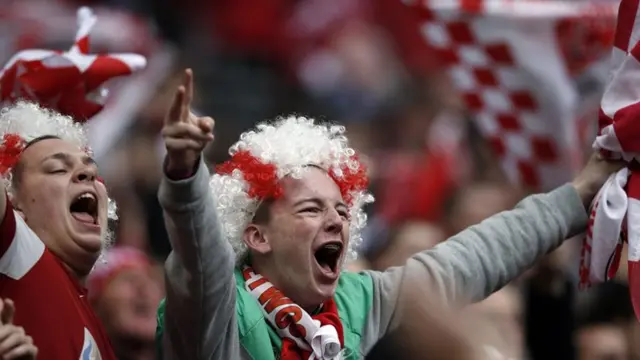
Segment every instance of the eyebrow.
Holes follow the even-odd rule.
[[[307,202],[311,202],[319,206],[323,206],[323,202],[318,198],[305,198],[294,203],[294,207],[297,207]],[[341,201],[340,201],[335,204],[336,207],[343,207],[346,209],[347,207],[345,203]]]
[[[53,159],[62,161],[66,163],[66,164],[70,164],[74,161],[71,155],[67,153],[59,152],[61,153],[55,153],[43,159],[41,163],[43,163],[49,160]],[[97,166],[97,164],[94,159],[87,155],[86,155],[82,157],[82,163],[85,165],[93,166]]]

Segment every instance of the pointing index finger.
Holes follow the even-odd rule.
[[[184,79],[183,86],[185,90],[184,95],[182,99],[181,109],[181,113],[180,117],[182,122],[188,121],[190,117],[190,110],[191,104],[193,97],[193,72],[190,68],[185,70],[185,75]]]

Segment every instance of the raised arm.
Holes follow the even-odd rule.
[[[162,339],[162,353],[164,360],[181,359],[237,359],[239,348],[235,320],[235,285],[233,275],[235,256],[231,247],[221,236],[213,197],[209,189],[209,173],[200,156],[202,149],[212,138],[213,119],[209,118],[196,118],[189,110],[192,93],[192,72],[187,69],[185,84],[179,88],[164,125],[163,134],[167,149],[167,157],[165,161],[165,175],[160,185],[159,200],[164,210],[166,227],[173,249],[165,264],[167,295],[159,311],[159,335]]]
[[[586,208],[599,189],[613,171],[619,168],[620,164],[610,164],[594,157],[572,184],[567,184],[549,193],[530,196],[521,201],[515,209],[498,214],[462,232],[430,250],[419,253],[408,260],[405,266],[393,268],[385,272],[370,272],[374,282],[374,300],[365,331],[366,344],[374,341],[388,331],[395,328],[408,314],[398,306],[399,289],[407,279],[422,279],[422,284],[441,296],[448,304],[462,305],[484,299],[532,266],[536,260],[557,247],[566,239],[585,230],[588,222]]]

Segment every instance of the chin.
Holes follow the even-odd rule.
[[[83,250],[90,253],[100,253],[102,250],[102,237],[98,235],[90,234],[92,235],[77,235],[73,237],[75,243]]]
[[[326,300],[334,296],[335,293],[337,288],[337,280],[335,283],[331,284],[317,284],[316,286],[317,290],[316,293],[322,298],[321,302]]]

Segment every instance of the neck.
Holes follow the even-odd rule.
[[[83,274],[79,272],[65,262],[61,260],[61,262],[67,271],[83,286],[85,286],[88,274]]]
[[[265,277],[268,281],[296,304],[310,314],[316,311],[322,302],[313,301],[315,302],[306,301],[303,297],[295,295],[299,292],[293,291],[296,289],[291,289],[285,282],[281,282],[277,272],[273,271],[270,271],[271,268],[254,259],[251,265],[255,272]]]
[[[153,342],[131,337],[121,336],[112,336],[111,338],[115,353],[118,359],[123,360],[151,360],[155,359],[155,351]]]
[[[74,240],[68,239],[61,239],[52,237],[51,234],[41,229],[32,229],[45,245],[48,250],[59,260],[68,272],[82,284],[84,284],[89,273],[90,273],[99,257],[101,251],[91,252],[83,249],[79,246],[69,246],[63,247],[62,244],[70,244]]]

